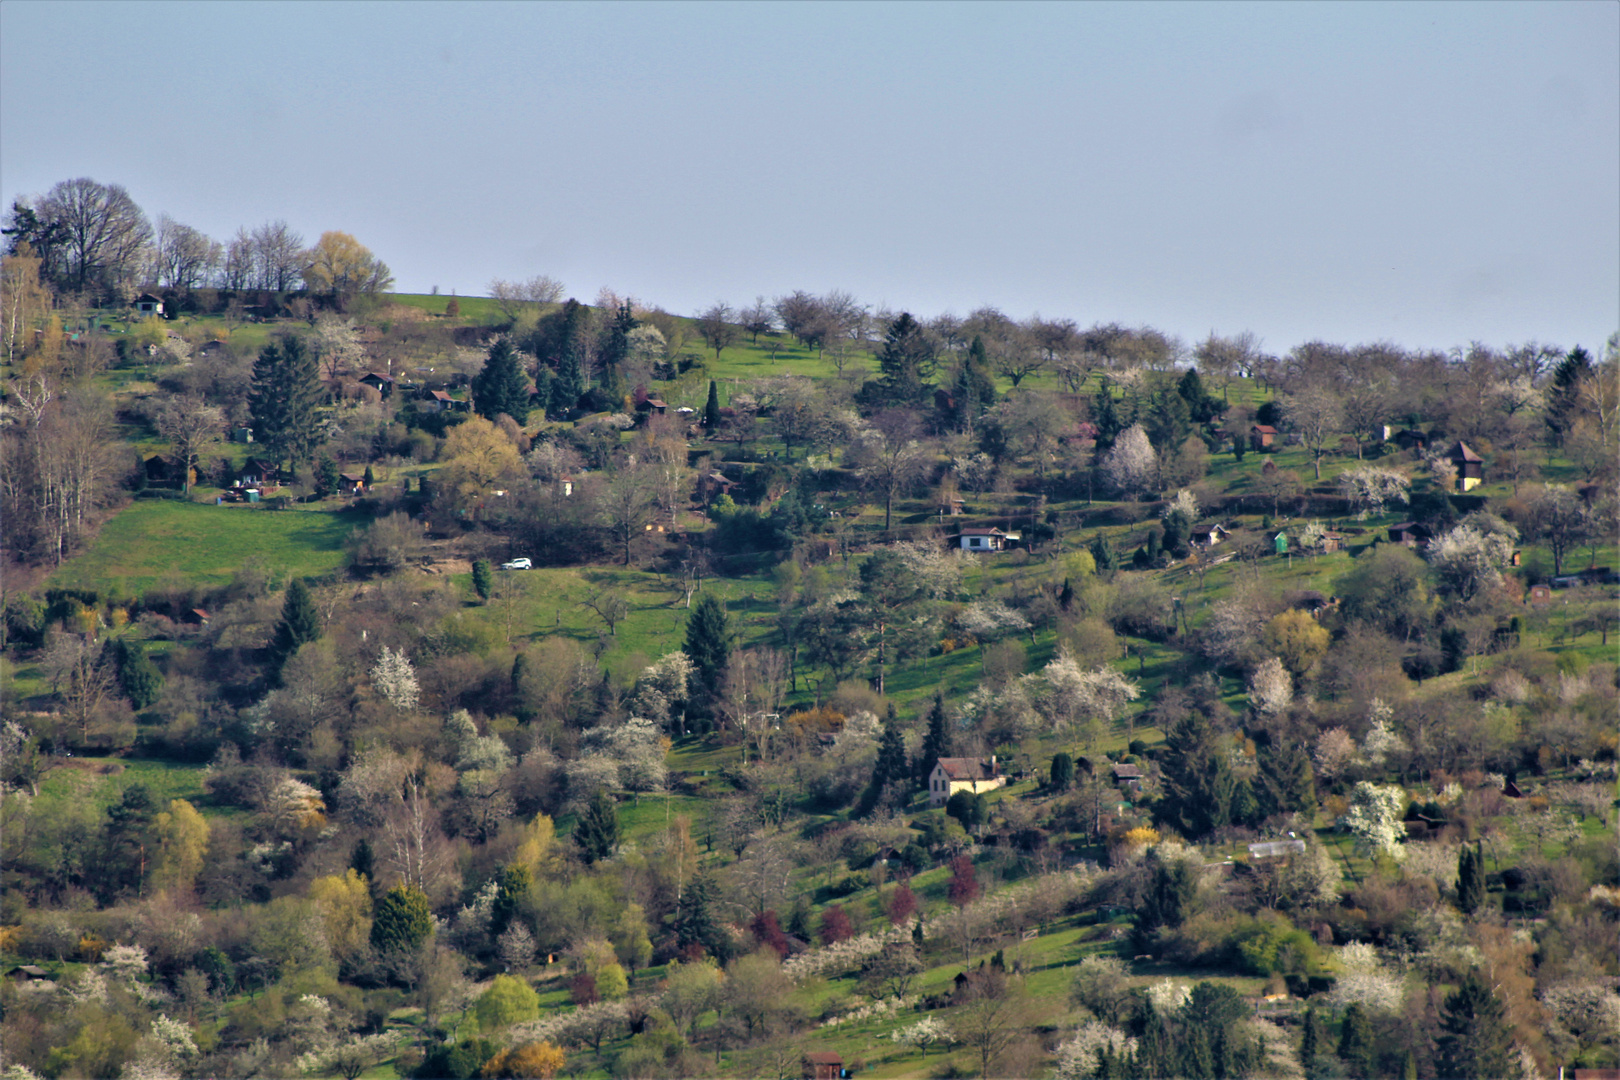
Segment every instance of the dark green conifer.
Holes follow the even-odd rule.
[[[707,398],[703,413],[703,423],[705,428],[712,433],[718,428],[721,418],[717,384],[715,380],[710,380]]]
[[[483,367],[471,384],[473,407],[478,414],[490,420],[505,413],[520,425],[527,423],[530,406],[528,380],[519,361],[519,354],[509,339],[503,335],[492,344]]]
[[[1438,1042],[1438,1071],[1441,1076],[1478,1078],[1482,1080],[1498,1080],[1515,1074],[1512,1058],[1513,1042],[1503,1003],[1476,968],[1467,974],[1456,992],[1447,997],[1441,1019],[1442,1034]]]
[[[302,645],[318,639],[322,634],[321,622],[310,592],[301,579],[295,578],[286,590],[282,612],[271,646],[271,667],[275,680],[279,682],[280,672],[286,663]]]
[[[706,713],[719,691],[732,648],[732,636],[728,618],[720,601],[711,594],[705,594],[698,601],[688,619],[683,650],[694,665],[693,703]]]
[[[391,889],[376,906],[370,936],[372,947],[380,953],[415,951],[431,935],[433,926],[431,910],[426,895],[413,885],[401,884]]]
[[[599,791],[593,796],[575,828],[575,839],[585,863],[592,864],[610,857],[617,848],[620,841],[620,828],[616,803],[612,795],[604,791]]]
[[[1457,888],[1459,910],[1466,915],[1472,915],[1483,905],[1485,898],[1485,872],[1481,847],[1464,845],[1459,851],[1458,883]]]

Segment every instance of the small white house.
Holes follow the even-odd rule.
[[[1020,540],[1020,533],[1005,532],[998,528],[968,528],[962,530],[959,537],[960,550],[978,552],[997,552],[1005,550],[1008,544]]]
[[[929,799],[931,807],[943,806],[953,793],[967,791],[977,794],[1005,786],[1007,782],[994,755],[987,759],[969,758],[939,758],[929,777]]]

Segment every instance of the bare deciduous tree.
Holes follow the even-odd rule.
[[[189,492],[193,472],[198,466],[205,452],[217,442],[224,426],[224,415],[221,409],[208,403],[199,396],[187,394],[169,399],[161,405],[153,421],[159,435],[171,444],[174,458],[181,469],[183,490]]]

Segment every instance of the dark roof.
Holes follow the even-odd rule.
[[[1483,459],[1463,442],[1459,440],[1448,453],[1448,457],[1470,463],[1481,463]]]
[[[1144,774],[1138,766],[1133,764],[1114,764],[1112,768],[1112,774],[1117,779],[1141,779]]]
[[[353,482],[364,483],[364,473],[344,472],[340,474],[341,478]]]
[[[987,759],[969,758],[942,758],[937,759],[937,764],[950,780],[989,780],[997,778],[1000,773],[999,766]]]
[[[368,380],[374,379],[381,382],[390,383],[396,381],[390,376],[368,371],[365,375],[361,376],[358,381],[364,382]]]
[[[825,1051],[804,1053],[803,1060],[811,1064],[841,1065],[843,1060],[839,1053]]]
[[[149,293],[142,293],[135,301],[136,304],[145,303],[157,303],[161,304],[163,302],[161,298]]]
[[[965,528],[961,530],[961,535],[974,536],[1008,535],[999,529],[993,527],[991,528]]]
[[[242,466],[241,473],[256,473],[262,475],[274,475],[276,471],[275,466],[255,458],[248,458]]]

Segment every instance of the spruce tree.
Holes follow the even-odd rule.
[[[524,865],[506,865],[497,878],[497,892],[491,909],[490,928],[490,938],[497,938],[505,932],[520,912],[531,891],[532,883],[532,873],[529,867]]]
[[[119,639],[114,646],[114,655],[120,687],[135,709],[144,709],[153,704],[161,695],[164,683],[163,677],[139,641],[130,639]]]
[[[1296,740],[1273,737],[1258,753],[1258,812],[1262,819],[1276,814],[1303,811],[1316,806],[1316,796],[1312,766],[1303,746]]]
[[[694,945],[700,946],[723,961],[729,952],[728,935],[720,926],[713,912],[715,885],[708,871],[703,871],[693,878],[682,892],[670,920],[672,932],[677,946],[684,950]]]
[[[953,740],[942,692],[937,692],[927,722],[927,729],[916,765],[916,779],[919,784],[926,782],[938,759],[953,756]]]
[[[1504,1006],[1478,970],[1471,970],[1454,993],[1446,998],[1441,1020],[1442,1035],[1438,1041],[1438,1073],[1443,1076],[1498,1080],[1514,1073],[1512,1058],[1513,1041],[1506,1019]]]
[[[1472,915],[1483,905],[1485,898],[1485,873],[1481,847],[1470,848],[1464,844],[1459,853],[1458,881],[1457,890],[1459,910],[1466,915]]]
[[[1056,791],[1066,791],[1073,783],[1075,768],[1072,756],[1065,752],[1058,752],[1053,757],[1051,762],[1049,779],[1051,788]]]
[[[316,460],[313,470],[314,493],[323,498],[338,492],[341,484],[341,476],[337,463],[323,453]]]
[[[1314,1007],[1307,1009],[1304,1015],[1300,1056],[1302,1069],[1308,1080],[1314,1080],[1321,1050],[1321,1034],[1319,1018]]]
[[[421,890],[411,885],[401,884],[390,890],[376,906],[370,937],[371,945],[379,952],[414,951],[431,935],[433,925],[431,911],[427,898]]]
[[[321,395],[317,360],[299,337],[289,335],[265,346],[254,365],[249,395],[249,408],[256,444],[262,453],[278,465],[307,461],[320,441],[316,410]]]
[[[1160,820],[1192,840],[1200,837],[1228,820],[1236,784],[1218,747],[1208,719],[1202,712],[1193,711],[1170,725],[1166,733],[1166,745],[1161,757],[1164,795],[1156,811]]]
[[[495,341],[489,350],[485,364],[471,384],[473,407],[478,414],[492,421],[501,414],[509,416],[520,425],[526,424],[530,406],[527,380],[519,361],[519,355],[508,337],[502,336]]]
[[[718,693],[731,652],[732,638],[729,621],[720,601],[711,594],[704,594],[694,607],[688,620],[683,650],[695,667],[692,702],[707,715]]]
[[[320,619],[309,591],[301,579],[294,579],[286,591],[281,617],[277,625],[271,648],[272,669],[275,681],[279,682],[280,673],[285,664],[302,645],[318,639],[322,634]]]
[[[369,840],[363,837],[356,844],[351,854],[350,866],[356,873],[370,881],[375,878],[375,857],[373,848]]]
[[[898,722],[898,717],[891,711],[883,726],[872,776],[873,785],[879,787],[892,782],[904,782],[907,776],[907,759],[903,733]]]
[[[877,395],[883,403],[891,405],[915,405],[922,401],[930,389],[928,380],[932,378],[935,368],[935,351],[926,331],[909,313],[903,313],[888,326],[883,346],[878,355],[880,374],[876,384]]]
[[[482,600],[487,601],[491,595],[493,582],[492,568],[490,562],[485,559],[476,559],[471,566],[471,582],[477,596]]]
[[[707,398],[703,413],[703,425],[711,434],[718,428],[721,418],[717,384],[715,380],[710,380]]]
[[[575,830],[575,839],[586,863],[591,864],[609,857],[620,843],[620,829],[616,803],[611,794],[600,790],[592,798],[580,818]]]
[[[550,383],[549,412],[557,418],[565,418],[576,409],[587,388],[586,369],[587,359],[585,333],[589,313],[577,300],[569,299],[557,317],[556,376]]]
[[[1118,565],[1118,560],[1111,542],[1104,536],[1100,534],[1093,541],[1090,548],[1097,572],[1101,573],[1115,570]]]
[[[1343,1019],[1338,1055],[1346,1064],[1355,1077],[1368,1077],[1373,1074],[1376,1064],[1376,1049],[1371,1022],[1360,1003],[1352,1003],[1347,1009]]]

